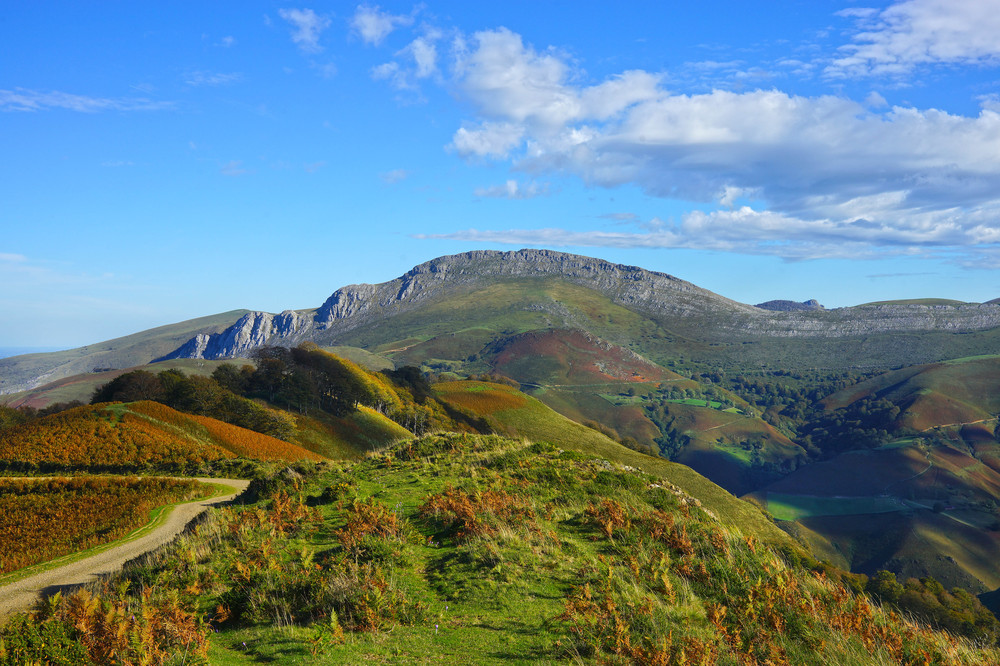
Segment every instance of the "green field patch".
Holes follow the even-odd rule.
[[[966,363],[987,360],[992,360],[1000,358],[1000,355],[996,354],[984,354],[980,355],[976,355],[946,360],[941,362],[942,365],[958,365]]]
[[[792,521],[810,517],[885,513],[901,511],[908,509],[900,500],[890,497],[825,497],[766,492],[766,509],[778,520]]]

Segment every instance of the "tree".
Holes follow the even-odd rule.
[[[160,376],[144,370],[136,370],[121,375],[96,389],[92,395],[91,404],[102,402],[130,402],[142,400],[152,400],[157,401],[163,399],[163,386]]]

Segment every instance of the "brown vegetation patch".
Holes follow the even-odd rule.
[[[442,398],[448,402],[471,411],[479,415],[491,415],[501,410],[522,408],[527,405],[527,398],[511,387],[481,382],[461,381],[459,382],[446,382],[435,385],[435,389]]]

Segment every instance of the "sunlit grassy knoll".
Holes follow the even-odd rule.
[[[412,433],[382,414],[365,406],[360,406],[357,410],[341,418],[320,412],[308,416],[295,414],[296,428],[292,435],[292,439],[305,448],[332,459],[358,459],[367,452],[412,436]]]
[[[351,361],[370,370],[375,371],[394,368],[394,364],[386,358],[363,349],[357,347],[345,346],[331,346],[323,349],[337,356]]]
[[[596,431],[571,420],[552,410],[534,398],[528,397],[524,407],[493,412],[492,416],[512,434],[540,442],[547,442],[566,449],[632,466],[647,472],[665,477],[699,499],[710,509],[722,518],[736,524],[743,522],[763,539],[790,544],[789,538],[761,515],[758,510],[737,499],[717,485],[688,467],[657,457],[648,456],[625,447]],[[500,385],[495,385],[499,391],[516,393],[516,389]],[[458,385],[476,386],[475,382],[463,382]]]

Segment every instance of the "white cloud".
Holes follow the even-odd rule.
[[[232,160],[220,167],[220,173],[224,175],[234,177],[244,175],[250,173],[250,170],[243,168],[241,160]]]
[[[388,81],[393,88],[403,91],[414,90],[415,86],[408,75],[408,72],[395,61],[390,61],[374,67],[371,72],[372,78],[376,80],[383,80]]]
[[[426,78],[437,72],[437,54],[436,47],[432,39],[422,37],[414,40],[405,50],[413,57],[415,65],[415,76],[418,78]]]
[[[515,123],[492,123],[488,122],[476,127],[463,127],[456,131],[450,146],[462,156],[497,157],[506,157],[512,149],[520,145],[525,133],[524,128]]]
[[[232,36],[224,36],[220,41],[219,45],[225,48],[229,48],[235,45],[238,41]]]
[[[240,73],[216,73],[204,71],[194,71],[184,75],[185,83],[192,86],[218,86],[231,84],[241,81],[244,76]]]
[[[519,199],[528,199],[547,195],[549,192],[549,184],[540,184],[533,182],[523,185],[512,179],[508,179],[504,184],[481,188],[476,188],[474,191],[475,196],[480,197],[492,198]]]
[[[398,91],[419,92],[419,80],[432,77],[436,80],[440,80],[440,73],[438,67],[438,52],[436,43],[443,36],[437,29],[425,28],[423,35],[413,40],[405,47],[394,54],[395,59],[373,68],[372,77],[377,80],[386,80]]]
[[[0,262],[22,263],[27,261],[27,257],[23,255],[19,254],[11,253],[4,253],[0,252]]]
[[[410,172],[404,169],[394,169],[380,174],[380,178],[387,184],[394,184],[400,182],[410,176]]]
[[[903,0],[883,10],[843,10],[839,15],[857,18],[861,29],[853,38],[853,43],[842,47],[843,57],[837,59],[825,70],[828,75],[838,77],[872,75],[899,75],[909,73],[915,66],[936,63],[987,64],[994,65],[1000,62],[1000,7],[994,0]]]
[[[169,109],[174,106],[173,102],[156,101],[145,98],[106,98],[92,97],[56,91],[44,92],[21,88],[10,90],[0,89],[0,111],[38,111],[60,109],[91,113],[105,111],[145,111]]]
[[[359,5],[351,21],[352,26],[365,43],[379,46],[386,37],[398,27],[411,25],[414,17],[403,15],[395,15],[381,11],[380,7],[368,5]]]
[[[279,9],[279,15],[293,26],[292,40],[303,51],[309,53],[318,53],[324,49],[318,44],[322,32],[332,24],[330,18],[317,14],[311,9]]]
[[[704,242],[692,240],[694,231],[712,234],[714,246],[802,257],[841,252],[848,246],[907,248],[968,247],[1000,242],[1000,110],[993,99],[985,98],[977,116],[889,106],[874,92],[864,104],[836,96],[801,97],[774,90],[683,95],[667,91],[658,75],[635,70],[592,84],[559,53],[537,51],[512,32],[502,29],[455,41],[455,87],[473,107],[474,117],[455,131],[450,147],[463,157],[511,160],[514,168],[535,176],[548,173],[579,176],[588,185],[612,188],[629,183],[656,197],[719,204],[721,210],[690,215],[681,229],[641,235],[608,236],[597,232],[587,237],[618,243]],[[722,242],[729,228],[735,234]]]
[[[844,235],[835,240],[818,238],[813,223],[769,212],[744,208],[737,211],[692,212],[684,216],[681,224],[673,225],[656,218],[638,225],[645,231],[578,231],[560,228],[488,230],[471,229],[445,234],[418,234],[415,238],[457,240],[480,243],[498,243],[525,246],[646,248],[650,249],[677,248],[720,251],[773,256],[798,260],[822,258],[875,258],[909,253],[905,247],[875,248],[866,240]]]

